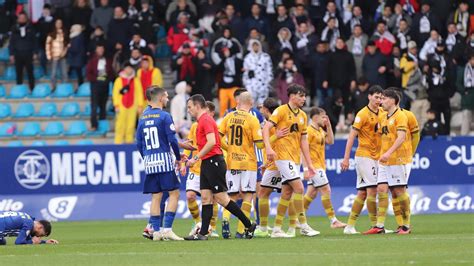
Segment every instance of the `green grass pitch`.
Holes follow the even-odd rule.
[[[351,236],[344,236],[341,230],[330,230],[328,220],[322,217],[312,218],[308,221],[313,227],[321,231],[321,235],[311,238],[298,236],[293,239],[258,239],[246,240],[236,239],[228,240],[220,239],[198,242],[153,242],[145,239],[140,235],[146,221],[59,222],[54,224],[52,238],[60,240],[60,245],[22,246],[15,246],[9,238],[7,246],[0,246],[0,265],[161,265],[287,265],[400,265],[404,264],[427,265],[454,265],[461,264],[474,265],[474,214],[454,214],[450,215],[428,215],[412,216],[413,234],[404,236],[393,235]],[[191,220],[176,220],[174,231],[181,236],[187,234],[191,226]],[[365,216],[360,218],[357,228],[362,231],[368,228],[367,216]],[[390,215],[387,219],[387,227],[391,229],[395,227],[394,218]],[[340,217],[344,222],[347,217]],[[235,228],[236,222],[230,224]]]

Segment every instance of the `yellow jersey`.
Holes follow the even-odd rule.
[[[310,156],[313,166],[317,169],[321,169],[326,170],[325,159],[325,149],[326,137],[327,133],[321,128],[317,129],[311,124],[308,128],[308,137]]]
[[[381,119],[382,115],[382,110],[378,109],[375,111],[371,110],[367,105],[357,113],[354,122],[352,126],[358,133],[358,146],[356,151],[355,156],[366,157],[370,158],[374,160],[378,160],[380,155],[381,136],[378,132],[380,125],[379,123]]]
[[[196,136],[197,122],[194,122],[191,127],[187,137],[188,140],[190,140],[193,147],[197,148],[197,140]],[[190,173],[192,173],[199,176],[200,174],[200,172],[201,160],[199,160],[189,169]],[[195,152],[189,152],[189,155],[188,155],[190,158],[196,154],[198,153],[197,149]]]
[[[397,138],[397,132],[402,131],[406,133],[408,130],[408,124],[406,115],[398,108],[391,116],[385,115],[382,120],[381,125],[381,140],[382,142],[380,154],[383,154],[389,150],[394,143]],[[402,144],[399,148],[392,153],[387,162],[381,162],[381,164],[386,165],[401,165],[405,163],[407,156],[411,156],[411,143],[409,147]]]
[[[407,119],[407,126],[408,128],[405,141],[404,140],[403,146],[411,151],[407,156],[405,159],[405,163],[411,163],[413,159],[414,146],[413,148],[412,145],[412,134],[416,133],[419,131],[419,127],[418,122],[415,116],[411,111],[403,109],[399,109],[406,115]]]
[[[275,141],[275,146],[274,150],[276,154],[276,160],[288,160],[293,162],[298,165],[301,163],[301,137],[307,134],[307,117],[303,110],[299,108],[296,110],[292,110],[288,103],[277,108],[273,113],[269,120],[278,129],[290,128],[290,134]]]
[[[254,145],[255,142],[263,142],[260,124],[257,118],[248,112],[237,110],[226,115],[219,126],[219,131],[221,135],[226,136],[227,140],[227,168],[234,170],[246,170],[257,171],[257,160]]]
[[[266,170],[278,170],[275,163],[273,162],[268,162],[266,157],[266,153],[264,151],[264,161],[266,166],[267,166]],[[270,137],[271,137],[276,134],[276,130],[275,127],[272,127],[270,130]],[[272,149],[275,149],[275,142],[273,143],[271,143],[271,145]]]

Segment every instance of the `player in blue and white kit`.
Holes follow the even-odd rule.
[[[170,114],[164,111],[163,109],[169,101],[167,92],[163,89],[156,86],[152,86],[146,89],[146,95],[149,106],[143,113],[139,120],[136,135],[136,140],[138,149],[142,156],[145,168],[146,177],[144,183],[144,188],[143,193],[148,194],[152,194],[149,223],[153,226],[153,241],[166,240],[183,240],[183,238],[177,236],[172,230],[172,225],[175,217],[179,196],[180,180],[175,171],[179,171],[181,158],[179,151],[179,146],[173,121]],[[160,204],[164,192],[169,192],[169,198],[163,218],[160,214]],[[163,219],[163,229],[160,231],[161,223],[161,219]]]
[[[6,245],[5,237],[17,237],[15,243],[16,245],[27,244],[58,244],[59,242],[53,239],[45,240],[41,240],[41,237],[49,236],[51,232],[51,223],[45,220],[35,221],[35,219],[26,213],[22,212],[17,212],[10,211],[6,212],[0,212],[0,245]]]

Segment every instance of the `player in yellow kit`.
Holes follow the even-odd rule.
[[[258,119],[249,112],[253,105],[252,95],[248,92],[244,92],[239,95],[239,105],[237,110],[227,114],[219,125],[219,132],[224,139],[221,143],[228,143],[222,147],[227,150],[227,159],[226,157],[227,167],[226,180],[229,194],[232,200],[236,201],[241,193],[243,202],[241,209],[249,219],[252,205],[253,194],[256,192],[257,174],[257,161],[254,144],[260,149],[264,148],[262,137],[262,133]],[[240,225],[235,238],[243,238],[245,227]]]
[[[333,206],[331,200],[331,191],[328,178],[326,174],[325,151],[325,144],[333,145],[334,141],[334,134],[328,117],[323,109],[318,107],[313,107],[310,112],[310,117],[311,121],[308,127],[308,138],[310,154],[313,165],[316,170],[316,174],[309,179],[306,193],[304,197],[304,207],[306,212],[311,203],[316,197],[319,191],[321,195],[321,201],[326,214],[330,221],[331,228],[344,228],[347,224],[342,223],[336,218]]]
[[[380,152],[381,138],[378,132],[379,124],[383,111],[379,108],[381,101],[383,89],[379,86],[372,86],[369,90],[368,98],[369,102],[367,106],[363,108],[357,113],[347,141],[344,157],[341,167],[343,171],[348,170],[350,153],[355,139],[358,138],[358,146],[355,155],[355,165],[357,176],[356,186],[357,190],[357,195],[354,201],[344,234],[358,234],[355,225],[358,218],[364,206],[364,202],[367,200],[367,209],[369,214],[369,218],[372,226],[376,226],[376,218],[377,206],[376,206],[378,161]]]
[[[288,89],[289,103],[278,107],[266,123],[263,129],[263,137],[265,144],[265,148],[268,161],[274,161],[281,175],[282,183],[282,191],[279,203],[277,209],[277,216],[275,220],[275,225],[272,231],[272,237],[289,237],[281,229],[283,219],[293,196],[295,210],[301,225],[300,234],[307,236],[315,236],[320,233],[313,229],[307,224],[306,217],[304,210],[303,199],[304,187],[300,175],[301,152],[308,168],[309,176],[315,175],[315,171],[310,157],[307,136],[307,116],[301,108],[305,103],[306,95],[305,88],[295,84],[291,84]],[[290,128],[290,132],[287,136],[277,139],[274,146],[271,145],[270,136],[270,132],[273,127],[277,129]]]
[[[407,157],[412,155],[412,147],[405,144],[406,137],[408,129],[408,120],[405,114],[398,106],[400,98],[394,90],[385,90],[383,93],[382,107],[387,113],[382,117],[381,124],[381,146],[379,162],[379,168],[377,180],[378,207],[377,212],[377,221],[376,226],[365,232],[364,234],[376,234],[385,233],[385,228],[384,226],[389,202],[388,197],[388,193],[389,187],[403,186],[407,186],[407,171],[406,167],[407,161]]]

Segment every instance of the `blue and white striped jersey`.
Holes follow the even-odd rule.
[[[0,212],[0,240],[4,237],[17,237],[15,244],[32,244],[31,236],[31,232],[34,226],[34,219],[27,214],[23,212],[17,212],[10,211],[6,212]]]
[[[143,113],[139,120],[136,135],[137,147],[142,156],[145,167],[145,172],[147,175],[161,173],[170,172],[175,170],[175,159],[180,160],[179,148],[174,125],[171,115],[159,108],[147,108]]]

